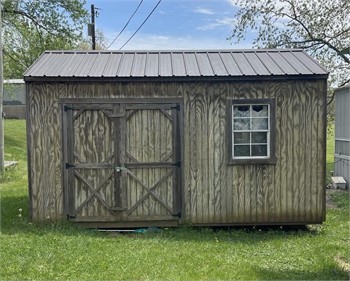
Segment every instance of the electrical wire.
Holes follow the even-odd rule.
[[[112,42],[107,48],[108,50],[112,45],[119,37],[126,28],[130,22],[131,20],[134,16],[143,2],[143,0],[141,0],[137,7],[133,13],[130,17],[129,19],[122,29]]]
[[[142,27],[149,18],[153,13],[161,2],[163,0],[159,0],[158,2],[150,13],[142,23],[139,27],[132,35],[119,49],[120,50],[128,44],[128,43],[136,34]]]

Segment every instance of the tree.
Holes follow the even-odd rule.
[[[96,35],[95,33],[96,41],[96,50],[106,50],[109,43],[105,35],[101,29],[96,29]],[[78,44],[77,48],[83,50],[91,50],[91,40],[90,38],[86,38]]]
[[[51,49],[72,49],[76,47],[82,39],[82,32],[84,24],[88,22],[88,11],[84,8],[85,0],[0,0],[0,27],[2,43],[0,50],[2,59],[0,61],[1,66],[4,70],[0,76],[4,75],[5,78],[22,78],[23,73],[38,57],[44,50]],[[1,89],[0,94],[0,156],[0,175],[4,169],[4,163],[3,159],[4,151],[2,117],[3,77],[0,77],[0,85]]]
[[[84,7],[85,1],[81,0],[53,0],[5,0],[3,3],[3,33],[4,43],[3,47],[4,57],[4,70],[5,78],[22,78],[22,74],[38,57],[44,50],[56,49],[74,49],[82,41],[82,31],[84,26],[88,21],[88,12]]]
[[[5,169],[4,164],[4,136],[3,131],[4,133],[3,124],[3,74],[3,46],[2,25],[2,0],[0,0],[0,175],[2,175],[3,174]]]
[[[329,84],[331,88],[343,85],[350,81],[350,55],[342,51],[350,46],[350,0],[344,0],[240,0],[231,0],[232,4],[239,8],[234,19],[232,34],[229,38],[234,43],[239,42],[246,37],[248,31],[255,36],[252,43],[256,47],[261,47],[276,48],[280,47],[293,48],[303,48],[313,57],[317,60],[330,71]]]

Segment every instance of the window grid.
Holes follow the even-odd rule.
[[[232,155],[234,159],[265,159],[270,157],[270,104],[252,104],[238,105],[232,104],[232,115],[233,119],[232,126]],[[263,132],[267,133],[267,139],[266,143],[252,143],[252,133],[256,132]],[[236,117],[234,113],[234,106],[249,106],[249,117],[241,117],[243,116]],[[263,156],[252,156],[252,145],[266,145],[267,155]],[[252,116],[253,112],[253,106],[267,106],[267,116],[259,117]],[[238,119],[249,119],[249,130],[239,130],[234,128],[235,122]],[[252,124],[254,119],[267,119],[267,129],[252,129]],[[249,156],[235,156],[235,146],[245,146],[249,145]],[[235,133],[249,133],[249,143],[235,143]]]

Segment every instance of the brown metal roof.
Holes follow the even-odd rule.
[[[113,78],[117,80],[128,78],[149,78],[153,77],[170,78],[186,78],[233,77],[279,76],[295,76],[304,75],[311,76],[320,75],[327,76],[329,72],[300,49],[251,49],[247,50],[221,50],[173,51],[46,51],[40,57],[24,74],[25,80],[43,80],[47,78],[55,80],[63,80],[68,77],[77,79],[84,78]]]

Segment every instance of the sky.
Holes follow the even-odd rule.
[[[185,49],[228,49],[232,48],[239,49],[250,48],[252,47],[248,40],[239,44],[234,45],[226,39],[231,35],[234,14],[237,9],[230,0],[161,0],[160,4],[138,32],[122,49],[125,50],[145,49],[150,50]],[[95,21],[96,29],[100,29],[106,38],[109,46],[123,28],[139,4],[141,0],[86,0],[86,7],[89,11],[92,3],[97,9],[98,15]],[[143,2],[125,30],[110,47],[109,50],[119,50],[142,23],[160,0],[143,0]]]

